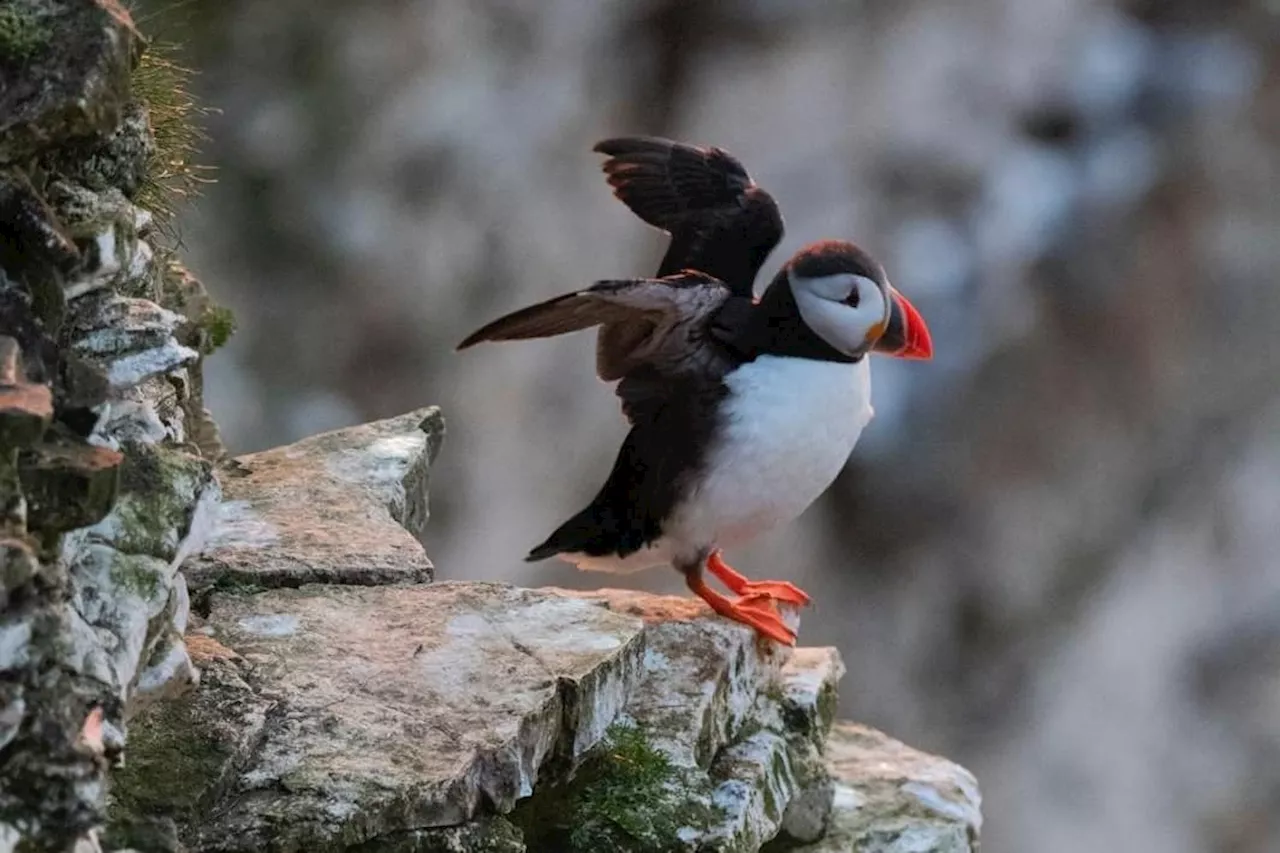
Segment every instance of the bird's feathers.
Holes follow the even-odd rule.
[[[609,156],[603,167],[616,196],[647,223],[666,231],[676,229],[701,213],[737,205],[745,192],[754,185],[742,164],[720,148],[702,148],[651,137],[628,137],[604,140],[593,147],[595,151]]]
[[[653,137],[626,137],[603,140],[593,150],[610,156],[602,166],[615,195],[644,221],[671,234],[671,241],[657,275],[662,276],[693,268],[723,281],[735,295],[749,297],[758,270],[783,235],[783,220],[774,199],[751,179],[742,164],[722,148],[687,145]]]
[[[670,394],[671,380],[699,373],[719,375],[729,368],[727,353],[712,333],[716,314],[733,296],[721,281],[696,272],[686,271],[676,275],[659,278],[603,280],[583,290],[559,296],[503,316],[471,334],[459,346],[460,350],[482,342],[548,337],[601,325],[597,346],[597,373],[605,381],[623,380],[617,390],[627,417],[633,421],[638,407]]]
[[[589,289],[558,296],[505,315],[476,330],[459,344],[457,350],[463,350],[483,341],[499,341],[549,337],[581,330],[612,320],[625,320],[631,314],[628,310],[598,298]]]

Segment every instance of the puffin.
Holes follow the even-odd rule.
[[[671,237],[655,277],[606,279],[502,316],[464,338],[459,351],[483,342],[544,338],[597,327],[596,374],[614,388],[629,428],[605,483],[591,501],[527,554],[528,562],[558,557],[585,570],[625,573],[670,565],[714,612],[784,645],[795,645],[795,632],[780,618],[779,605],[803,607],[811,598],[789,581],[749,580],[726,563],[722,553],[798,516],[834,482],[872,415],[869,356],[879,354],[906,359],[931,359],[931,335],[920,313],[889,281],[882,266],[854,243],[829,239],[805,245],[784,264],[758,297],[754,291],[758,272],[785,232],[778,204],[728,151],[648,136],[610,138],[595,144],[614,195],[642,220]],[[728,597],[707,584],[708,573],[735,596]]]

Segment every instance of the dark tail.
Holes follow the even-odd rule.
[[[560,553],[583,553],[593,556],[599,556],[616,551],[617,526],[614,514],[609,507],[593,501],[590,505],[562,524],[542,543],[531,550],[525,559],[530,562],[542,560]]]
[[[599,492],[587,507],[565,522],[541,544],[532,549],[525,559],[530,562],[545,559],[560,553],[581,553],[596,557],[611,555],[624,557],[641,549],[661,535],[662,517],[674,500],[665,492],[656,500],[651,488],[646,489],[644,473],[649,472],[648,479],[665,487],[671,485],[651,470],[652,466],[638,465],[635,461],[636,432],[634,428],[624,441],[609,477]]]
[[[580,553],[592,556],[616,555],[624,557],[639,550],[660,534],[660,526],[657,522],[639,518],[624,506],[620,510],[598,498],[583,510],[561,525],[541,544],[532,549],[526,557],[526,561],[535,562],[562,553]]]

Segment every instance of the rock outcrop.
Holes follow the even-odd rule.
[[[104,821],[104,774],[123,749],[128,720],[144,706],[192,686],[198,676],[182,643],[190,605],[181,565],[199,546],[218,493],[210,459],[218,455],[217,437],[200,398],[200,359],[225,337],[225,318],[175,258],[151,211],[138,203],[145,188],[163,194],[155,164],[170,168],[176,153],[158,148],[140,75],[155,67],[127,11],[114,0],[18,0],[0,6],[0,507],[0,575],[0,850],[95,851],[97,827]]]
[[[238,851],[770,851],[973,851],[981,821],[977,785],[966,770],[903,746],[876,731],[833,720],[842,665],[834,648],[783,649],[717,617],[695,600],[615,590],[524,589],[497,583],[430,583],[430,565],[421,551],[428,471],[444,436],[439,410],[427,409],[233,460],[221,468],[224,492],[204,553],[189,563],[195,610],[186,644],[204,676],[197,690],[152,708],[132,728],[126,765],[113,779],[110,842],[141,850]]]

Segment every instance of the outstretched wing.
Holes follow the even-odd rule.
[[[468,336],[457,348],[462,350],[480,342],[548,337],[601,325],[597,346],[597,373],[605,381],[623,380],[616,391],[623,401],[624,412],[633,419],[634,407],[664,394],[683,378],[718,377],[731,367],[731,356],[714,334],[715,317],[732,295],[723,282],[697,272],[686,271],[676,275],[652,279],[604,280],[583,290],[559,296],[501,317]]]
[[[726,151],[715,147],[698,147],[655,137],[623,137],[600,141],[593,150],[610,156],[602,165],[616,196],[644,221],[669,233],[672,239],[657,275],[665,277],[686,269],[696,270],[725,282],[735,296],[750,297],[757,272],[783,235],[784,224],[775,200],[752,180],[741,163]]]

